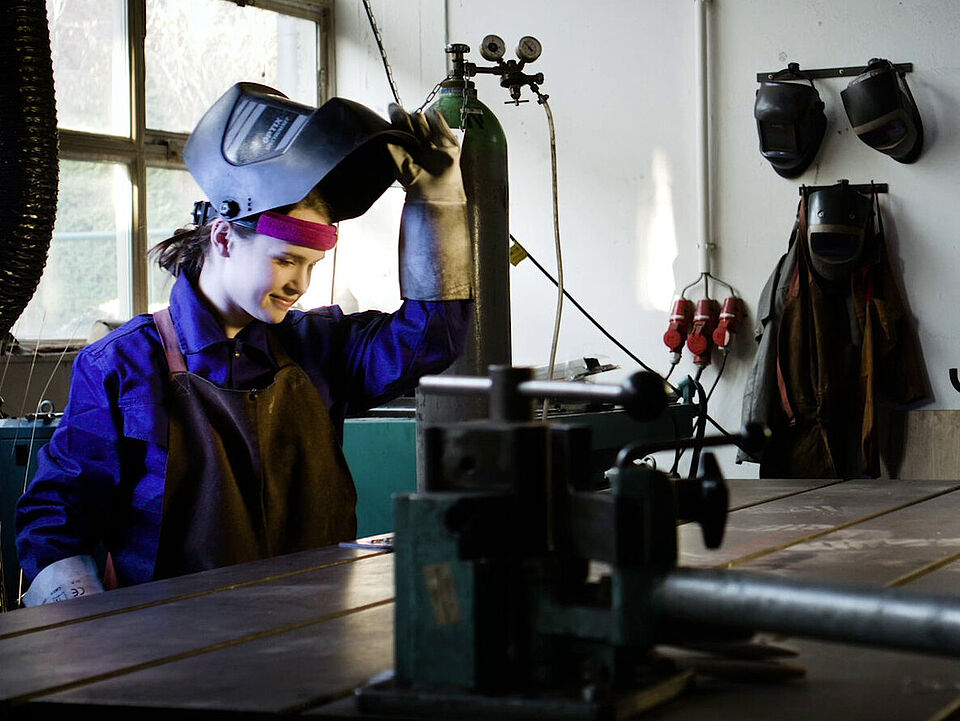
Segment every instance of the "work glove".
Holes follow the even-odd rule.
[[[432,108],[422,113],[409,114],[399,106],[391,103],[389,113],[393,126],[414,136],[419,143],[414,149],[408,149],[392,143],[386,145],[397,166],[397,177],[406,190],[406,199],[401,217],[399,249],[400,289],[402,298],[416,300],[452,300],[473,298],[473,253],[467,221],[466,200],[459,164],[460,150],[458,142],[440,113]]]
[[[29,607],[66,600],[103,591],[104,589],[100,579],[97,565],[92,556],[83,555],[66,558],[53,563],[39,572],[22,599],[24,606]]]

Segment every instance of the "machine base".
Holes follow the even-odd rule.
[[[692,669],[660,675],[641,688],[592,699],[564,692],[534,694],[516,693],[493,696],[453,690],[403,688],[396,683],[392,670],[381,674],[356,691],[357,706],[361,714],[423,719],[456,719],[475,721],[527,720],[532,721],[562,720],[567,721],[619,721],[630,718],[675,698],[688,688],[694,676]]]

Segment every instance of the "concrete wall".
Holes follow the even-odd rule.
[[[889,183],[890,193],[881,199],[891,253],[919,331],[933,392],[932,410],[960,409],[960,396],[948,382],[948,369],[959,364],[954,340],[960,335],[956,245],[958,172],[960,80],[955,42],[960,26],[960,4],[952,0],[806,0],[709,0],[714,244],[710,270],[746,299],[751,324],[760,290],[785,247],[796,212],[799,185],[831,184],[842,178]],[[679,288],[699,278],[694,24],[698,7],[694,0],[601,0],[587,4],[570,0],[487,1],[439,0],[399,3],[374,0],[373,5],[405,106],[417,107],[444,72],[444,42],[467,42],[474,62],[483,63],[476,49],[483,35],[497,33],[512,47],[523,34],[540,39],[544,55],[529,69],[543,73],[557,129],[561,237],[566,288],[614,335],[649,364],[664,372],[669,366],[662,340],[669,304]],[[864,65],[872,56],[915,64],[907,79],[922,113],[928,140],[917,163],[905,166],[863,144],[851,131],[839,97],[847,78],[816,81],[830,125],[815,163],[797,180],[780,179],[759,153],[753,108],[757,72],[778,70],[795,61],[806,69]],[[509,140],[511,231],[550,271],[556,269],[552,227],[549,146],[544,112],[537,104],[501,105],[509,97],[490,76],[477,77],[478,96],[499,116]],[[337,92],[384,110],[391,94],[360,2],[337,0]],[[511,270],[515,364],[544,365],[548,360],[557,292],[529,262]],[[729,429],[738,428],[743,387],[756,347],[745,331],[738,336],[712,400],[710,414]],[[564,310],[558,359],[603,353],[630,373],[637,367],[567,304]],[[729,475],[755,476],[755,465],[734,466],[732,448],[718,453]],[[671,379],[696,372],[686,355]],[[709,388],[717,374],[717,360],[701,377]]]

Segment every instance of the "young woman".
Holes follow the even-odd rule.
[[[355,491],[340,445],[344,416],[381,404],[413,387],[421,374],[442,372],[462,351],[471,317],[472,260],[456,140],[438,114],[413,115],[391,106],[392,125],[355,103],[335,98],[317,109],[298,106],[265,85],[237,84],[208,111],[191,136],[184,156],[189,169],[212,202],[195,206],[195,225],[153,249],[161,266],[177,276],[167,310],[139,316],[81,352],[74,363],[70,399],[57,430],[38,456],[39,468],[18,506],[18,554],[30,586],[22,602],[31,606],[101,591],[104,586],[95,556],[107,550],[113,575],[106,585],[128,585],[329,544],[355,537]],[[400,254],[402,306],[394,313],[366,312],[345,316],[337,306],[303,312],[292,308],[308,287],[312,269],[337,242],[335,221],[363,213],[396,177],[408,190],[401,222]]]

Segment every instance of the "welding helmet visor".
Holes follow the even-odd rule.
[[[821,277],[829,281],[837,281],[847,277],[854,268],[863,264],[868,252],[867,245],[870,241],[873,215],[871,198],[841,183],[837,185],[811,192],[807,199],[807,238],[809,255],[814,271]]]
[[[333,98],[316,108],[293,102],[276,89],[253,83],[237,83],[215,102],[198,123],[185,146],[184,159],[189,171],[221,217],[234,221],[301,201],[316,185],[330,209],[332,222],[362,215],[396,179],[396,166],[385,146],[388,142],[414,148],[414,136],[392,127],[389,122],[361,104],[341,98]]]
[[[778,80],[762,81],[756,93],[754,112],[757,125],[761,153],[771,164],[776,172],[783,177],[790,178],[796,177],[803,173],[813,160],[823,139],[826,127],[826,117],[823,110],[824,106],[814,85]]]
[[[872,59],[864,71],[853,80],[840,94],[846,113],[855,133],[867,145],[903,163],[911,163],[919,157],[923,143],[923,130],[919,111],[904,78],[888,60]]]

